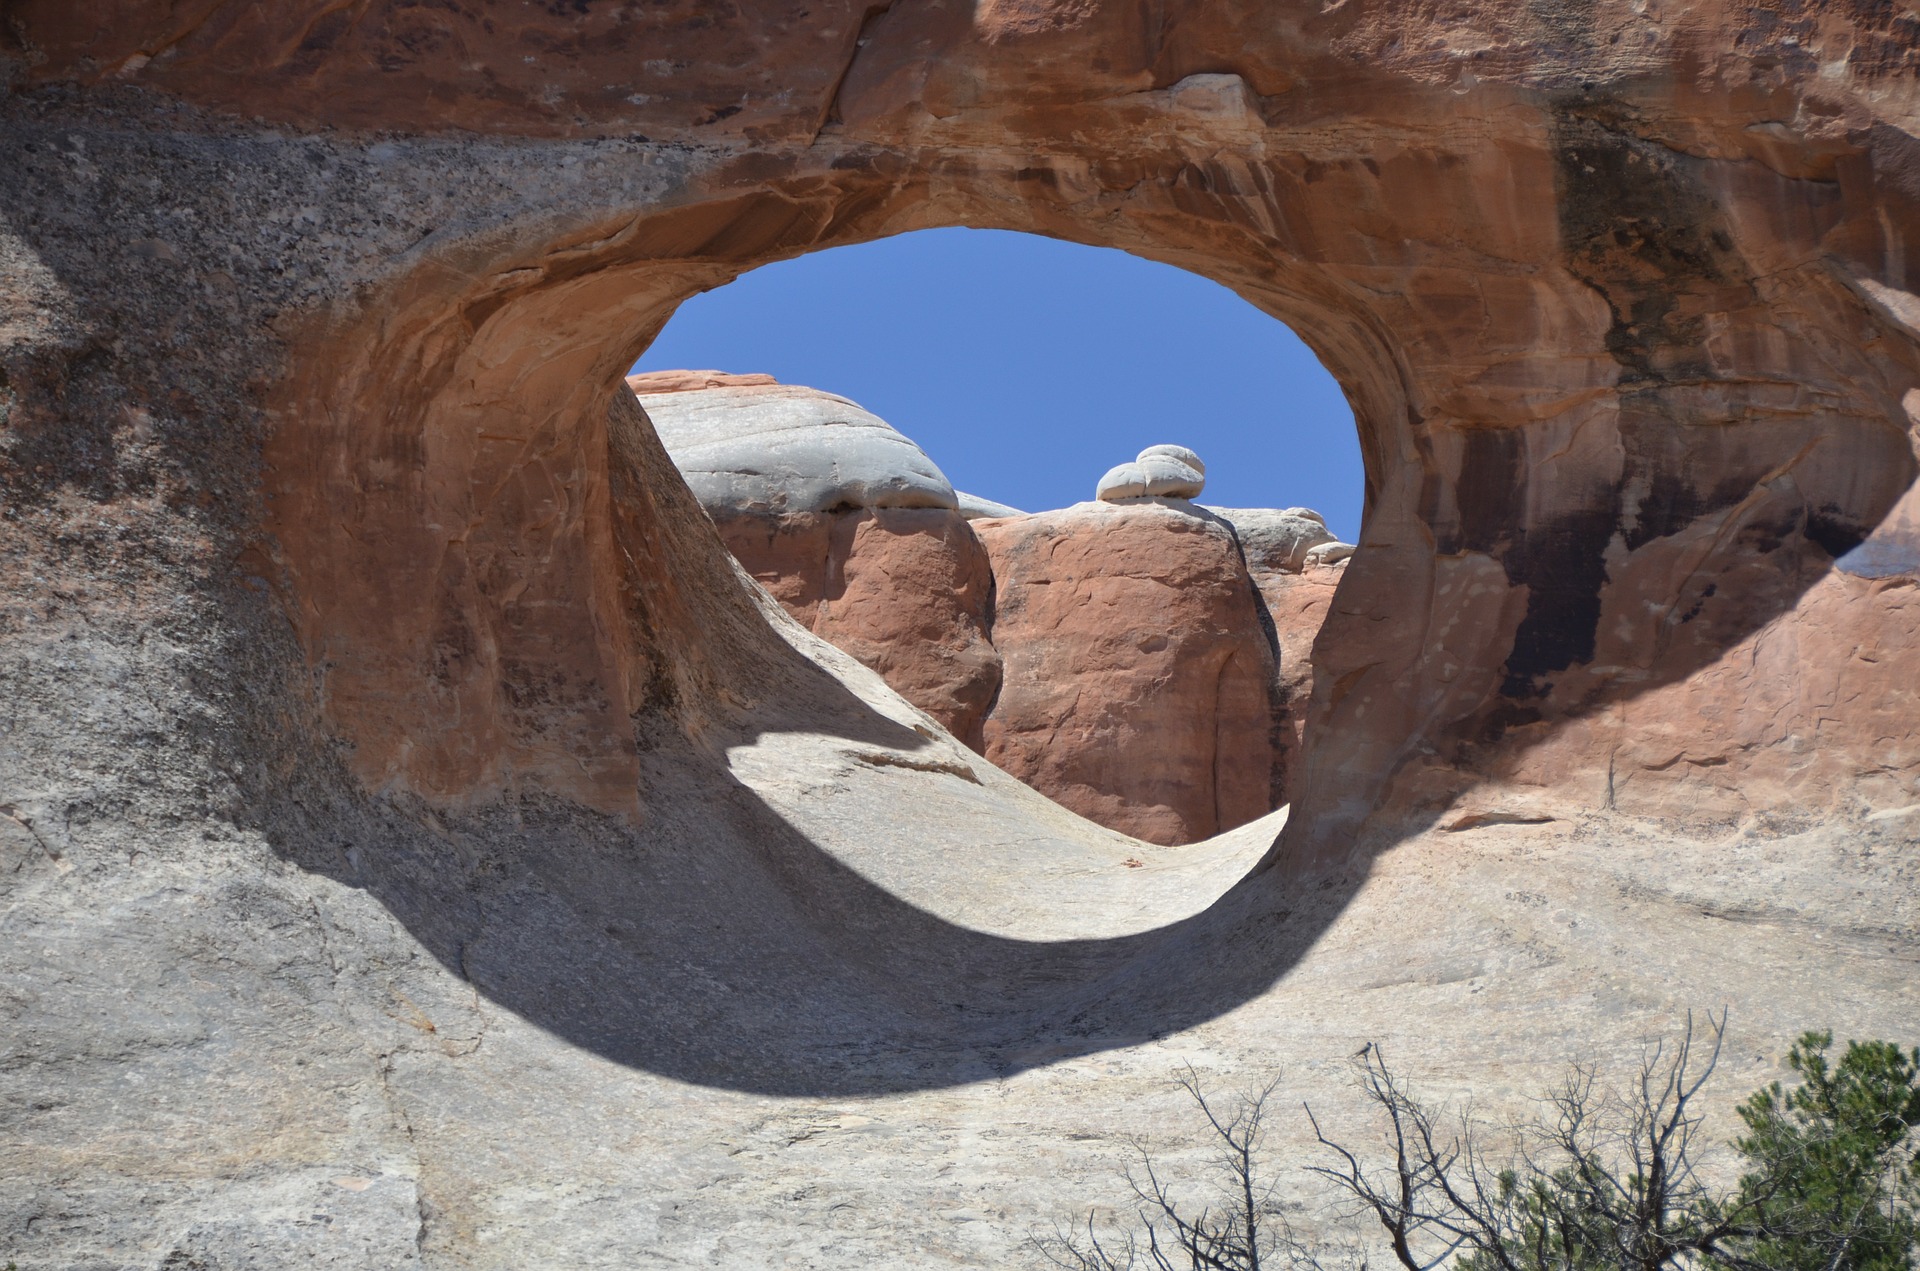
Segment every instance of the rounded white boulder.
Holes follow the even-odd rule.
[[[686,386],[658,375],[634,377],[630,383],[668,453],[703,506],[710,511],[814,512],[850,507],[957,508],[956,494],[944,474],[916,444],[880,419],[843,397],[800,386],[779,384],[766,377],[727,376],[711,386],[685,375]]]
[[[1202,471],[1167,453],[1143,453],[1136,463],[1146,477],[1146,491],[1149,496],[1188,499],[1198,496],[1204,487],[1205,479]]]
[[[1109,502],[1132,498],[1144,497],[1147,493],[1148,477],[1138,463],[1129,462],[1117,465],[1101,477],[1096,487],[1096,500]]]

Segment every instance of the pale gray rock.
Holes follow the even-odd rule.
[[[957,507],[963,518],[970,520],[1030,515],[1029,513],[1006,504],[956,490]]]
[[[1336,541],[1318,513],[1306,508],[1263,509],[1210,507],[1206,508],[1233,525],[1250,569],[1256,571],[1297,573],[1304,568],[1310,550]]]
[[[1113,502],[1123,499],[1145,497],[1147,490],[1147,475],[1138,463],[1131,462],[1118,465],[1106,472],[1096,484],[1096,501]]]
[[[1143,454],[1137,462],[1146,479],[1146,493],[1151,496],[1190,499],[1200,494],[1204,486],[1205,478],[1201,472],[1172,456],[1163,454]]]
[[[1197,454],[1184,447],[1163,444],[1149,447],[1141,451],[1133,462],[1119,465],[1109,470],[1096,485],[1096,501],[1111,502],[1144,497],[1163,497],[1185,499],[1196,498],[1204,487],[1205,469]]]
[[[711,511],[811,512],[844,507],[957,508],[953,486],[933,461],[908,437],[846,398],[799,385],[756,384],[637,394],[667,450],[701,504]]]
[[[1162,456],[1173,459],[1192,469],[1203,477],[1206,472],[1206,466],[1194,450],[1187,447],[1169,444],[1160,444],[1144,448],[1136,458],[1142,462],[1151,457]]]

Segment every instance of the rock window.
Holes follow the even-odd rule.
[[[1289,330],[1215,284],[1119,253],[1010,233],[932,231],[773,265],[684,306],[628,381],[730,550],[796,619],[872,668],[966,744],[1078,814],[1153,843],[1188,843],[1231,829],[1280,808],[1311,682],[1310,648],[1357,535],[1362,467],[1350,410],[1329,375]]]

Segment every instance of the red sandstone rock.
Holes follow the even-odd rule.
[[[993,586],[987,552],[960,513],[946,509],[872,508],[835,513],[744,514],[717,519],[722,538],[738,560],[797,620],[881,674],[896,691],[927,712],[972,749],[983,752],[982,723],[1001,678],[1001,659],[987,639],[988,608]]]
[[[1005,663],[1004,684],[986,725],[987,756],[1076,813],[1138,837],[1161,844],[1192,843],[1270,811],[1275,759],[1271,697],[1274,665],[1250,580],[1227,525],[1205,513],[1174,505],[1144,502],[1130,505],[1088,504],[1027,517],[974,522],[993,559],[996,590],[994,641]]]

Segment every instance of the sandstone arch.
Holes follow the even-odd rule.
[[[1568,1056],[1534,1049],[1547,1034],[1614,1051],[1683,1005],[1729,1001],[1759,1036],[1790,1037],[1819,1003],[1843,1033],[1890,1035],[1913,1019],[1911,860],[1916,752],[1912,395],[1920,379],[1914,15],[1898,4],[1562,3],[948,3],[497,7],[20,0],[0,23],[0,542],[9,570],[0,627],[0,813],[10,1133],[0,1231],[24,1260],[69,1265],[135,1246],[183,1264],[306,1259],[320,1235],[258,1217],[364,1202],[343,1265],[634,1262],[631,1239],[710,1261],[652,1202],[666,1194],[749,1250],[898,1258],[898,1230],[849,1236],[783,1152],[849,1127],[829,1098],[975,1135],[950,1142],[878,1130],[915,1221],[954,1211],[937,1168],[1004,1132],[987,1181],[1014,1226],[1078,1204],[1105,1166],[1077,1146],[1073,1059],[1101,1051],[1100,1089],[1131,1103],[1164,1077],[1163,1025],[1226,1069],[1322,1061],[1373,1037],[1523,1090]],[[1025,229],[1129,249],[1216,277],[1296,328],[1344,381],[1364,430],[1371,512],[1321,655],[1304,790],[1277,864],[1242,882],[1085,840],[847,688],[854,681],[769,640],[630,415],[608,415],[618,375],[675,299],[760,260],[909,228],[953,223]],[[821,791],[898,820],[898,789],[991,819],[997,838],[964,844],[916,825],[917,876],[875,846],[855,867],[807,854],[831,821]],[[1368,856],[1436,815],[1478,824],[1612,806],[1656,816],[1524,850],[1441,835]],[[1074,928],[1075,869],[1046,873],[1024,832],[1125,902]],[[1658,817],[1749,814],[1757,838],[1676,839]],[[770,776],[739,738],[754,722],[798,737]],[[987,919],[946,900],[1030,869]],[[609,1219],[552,1200],[551,1178],[587,1179]],[[941,1231],[927,1240],[953,1262],[1008,1255]]]
[[[25,5],[8,35],[21,145],[40,131],[90,179],[83,138],[180,102],[216,113],[144,127],[248,146],[257,174],[222,174],[249,202],[235,225],[274,223],[273,193],[317,197],[332,240],[291,235],[276,250],[308,278],[296,292],[215,267],[213,239],[132,239],[138,260],[182,267],[203,297],[192,330],[249,350],[246,375],[194,368],[210,395],[263,404],[272,437],[264,517],[233,510],[268,533],[244,560],[269,561],[361,778],[458,802],[526,777],[604,809],[633,807],[631,717],[666,699],[725,701],[728,674],[683,636],[692,567],[668,540],[621,543],[606,497],[605,405],[622,368],[681,297],[759,263],[834,244],[938,224],[1016,228],[1121,248],[1207,274],[1299,330],[1349,391],[1363,435],[1370,507],[1363,545],[1327,629],[1290,855],[1303,862],[1343,853],[1383,807],[1387,834],[1489,781],[1610,806],[1637,782],[1639,807],[1668,812],[1713,793],[1750,808],[1912,792],[1911,700],[1889,661],[1817,671],[1806,657],[1876,640],[1898,661],[1905,590],[1828,569],[1884,521],[1915,475],[1908,396],[1920,380],[1906,240],[1913,224],[1912,15],[1814,6],[1794,33],[1730,7],[1661,16],[1614,4],[1580,15],[1494,3],[1454,28],[1417,6],[1285,17],[1223,4],[1159,10],[1002,5],[822,9],[802,22],[738,11],[710,24],[673,11],[556,16],[509,29],[471,14],[379,6],[352,19],[290,7],[262,17],[225,6],[179,14]],[[31,338],[16,372],[22,419],[63,420],[59,339],[39,367]],[[1735,650],[1778,669],[1764,719],[1740,718],[1755,685],[1721,663]],[[1910,513],[1900,513],[1870,548],[1895,576],[1912,565]],[[180,377],[151,345],[123,373],[151,398]],[[610,93],[644,45],[658,92]],[[1815,81],[1793,59],[1816,43],[1845,74]],[[376,141],[312,131],[396,122],[416,131]],[[66,299],[109,284],[72,267]]]
[[[647,685],[690,674],[686,638],[618,632],[609,599],[621,588],[600,496],[604,407],[617,375],[683,296],[774,258],[905,229],[954,224],[1035,230],[1125,248],[1207,273],[1301,331],[1352,394],[1369,470],[1368,530],[1325,639],[1295,852],[1340,851],[1382,799],[1435,809],[1486,777],[1543,782],[1526,753],[1568,721],[1602,719],[1639,694],[1680,683],[1798,605],[1804,592],[1872,624],[1860,583],[1818,587],[1829,561],[1866,537],[1911,482],[1914,466],[1902,398],[1914,382],[1912,339],[1834,245],[1884,208],[1842,182],[1783,175],[1761,157],[1698,158],[1622,127],[1599,99],[1541,103],[1510,136],[1455,141],[1387,128],[1368,145],[1276,154],[1250,131],[1265,105],[1239,76],[1203,73],[1161,89],[1068,108],[1072,132],[1099,136],[1058,155],[1000,157],[917,119],[905,137],[837,137],[684,173],[671,193],[637,199],[604,188],[534,216],[508,204],[450,248],[424,253],[355,318],[328,316],[295,343],[288,380],[274,393],[276,522],[311,647],[326,652],[332,705],[367,779],[462,798],[520,772],[603,807],[627,806],[634,783],[627,717],[646,706]],[[1771,776],[1793,727],[1750,736],[1737,721],[1703,746],[1694,719],[1680,753],[1713,763],[1730,747]],[[1593,797],[1590,758],[1623,742],[1590,721],[1572,761],[1549,741],[1545,772]],[[1441,205],[1446,244],[1403,237],[1398,261],[1365,260]],[[1848,776],[1845,757],[1760,797],[1791,801]],[[1736,714],[1750,687],[1730,683],[1686,710]],[[430,543],[448,522],[472,527],[450,558]],[[484,723],[459,738],[435,730],[448,711]],[[416,652],[432,639],[457,667],[430,672]],[[420,483],[388,489],[379,473],[421,465]],[[1216,157],[1235,144],[1265,151],[1265,164]],[[1414,754],[1431,756],[1425,772],[1387,787]],[[667,581],[685,568],[657,554],[644,570]],[[1558,208],[1555,222],[1511,216],[1519,205]],[[1393,200],[1419,196],[1418,213],[1393,216]],[[1041,124],[1005,119],[1010,136]]]
[[[491,581],[412,576],[446,490],[380,490],[381,464],[473,465],[511,483],[595,476],[603,387],[681,296],[782,255],[912,228],[960,224],[1025,229],[1123,248],[1208,274],[1302,331],[1352,395],[1369,465],[1368,539],[1329,631],[1300,835],[1330,845],[1350,838],[1409,754],[1431,757],[1413,802],[1432,806],[1488,775],[1539,783],[1523,753],[1569,718],[1602,719],[1619,703],[1706,666],[1815,591],[1797,627],[1878,623],[1885,604],[1823,570],[1882,520],[1914,473],[1904,396],[1915,384],[1914,338],[1904,313],[1912,142],[1897,126],[1913,18],[1812,9],[1807,20],[1852,77],[1839,92],[1781,70],[1785,34],[1716,9],[1660,18],[1609,5],[1577,21],[1496,4],[1471,23],[1503,39],[1469,54],[1421,12],[1325,13],[1260,32],[1257,10],[1199,6],[1140,25],[1127,10],[992,6],[821,12],[799,25],[741,14],[710,26],[620,12],[504,31],[474,17],[394,9],[346,23],[289,9],[270,18],[24,9],[12,35],[23,83],[124,83],[305,128],[404,120],[503,140],[382,145],[401,192],[463,155],[518,169],[528,184],[466,199],[422,243],[362,270],[348,307],[307,305],[269,398],[283,463],[276,524],[314,600],[298,607],[349,716],[368,676],[418,671],[402,647],[438,624],[494,621],[469,610],[539,556],[503,506],[475,531],[502,553]],[[443,698],[359,723],[361,772],[448,796],[522,765],[577,793],[631,773],[617,721],[637,671],[577,621],[606,601],[608,562],[569,547],[564,571],[534,585],[566,635],[571,721],[508,727],[493,700],[526,666],[442,673]],[[1791,724],[1777,724],[1643,755],[1645,771],[1739,758],[1780,778],[1777,798],[1804,797]],[[646,40],[709,72],[664,92],[605,96]],[[305,532],[359,521],[403,557],[346,563],[331,549],[304,563]],[[462,758],[438,743],[399,762],[388,752],[450,707],[479,722]],[[482,429],[547,440],[540,473],[494,456]],[[329,626],[359,585],[376,587],[384,630]],[[589,491],[562,533],[605,536]],[[495,78],[510,46],[530,42],[536,71]],[[1590,721],[1573,751],[1620,750]],[[1563,755],[1542,768],[1564,785],[1586,764]],[[1754,47],[1740,58],[1709,57],[1732,31]],[[330,468],[319,489],[300,488],[300,464]],[[1820,767],[1819,785],[1852,780],[1846,761]],[[1675,67],[1710,66],[1683,95]],[[1912,768],[1906,741],[1878,775]]]

